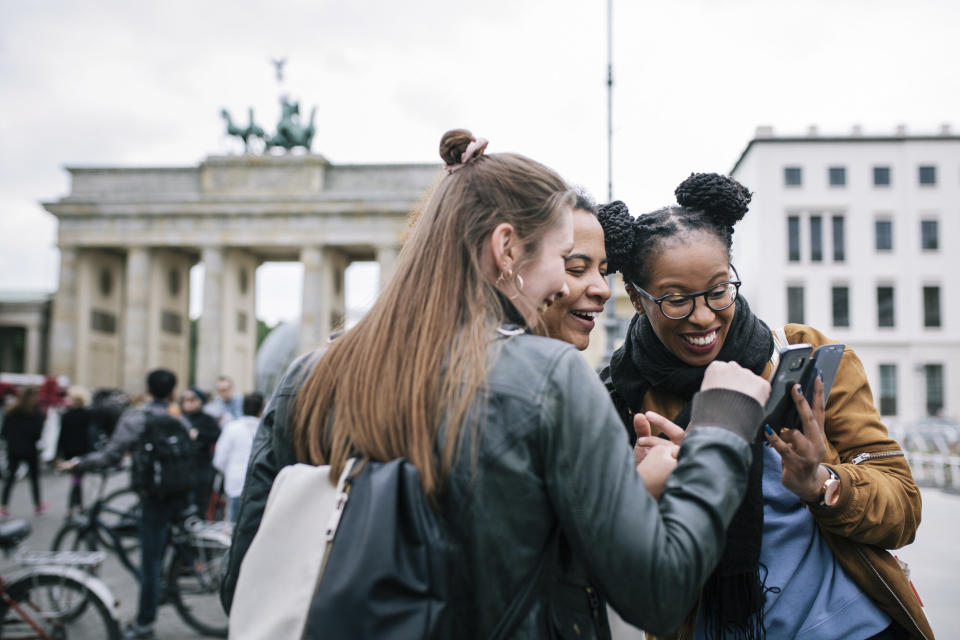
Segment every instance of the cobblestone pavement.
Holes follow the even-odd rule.
[[[960,495],[947,493],[937,489],[923,488],[924,510],[923,519],[915,543],[895,553],[910,565],[912,579],[925,605],[925,610],[937,636],[941,638],[960,637],[957,632],[960,627],[960,580],[960,555],[957,551],[958,532],[960,528]],[[33,549],[48,549],[56,532],[62,523],[66,507],[69,477],[47,472],[42,478],[42,498],[51,504],[50,512],[41,516],[33,515],[28,480],[20,480],[14,488],[10,508],[12,517],[27,518],[33,526],[33,534],[26,540],[26,546]],[[127,622],[136,615],[138,584],[123,568],[115,558],[109,558],[102,569],[102,576],[119,601],[121,621]],[[172,606],[161,606],[156,627],[158,640],[191,640],[203,637],[184,624]],[[615,640],[631,640],[643,636],[621,622],[612,620]],[[117,473],[109,480],[110,489],[127,485],[127,473]],[[95,475],[87,479],[84,495],[92,496],[99,481]],[[0,574],[11,561],[5,558],[0,565]]]
[[[50,509],[45,515],[34,516],[28,479],[24,478],[14,486],[10,502],[11,518],[24,518],[32,524],[33,532],[24,544],[27,548],[37,550],[48,550],[56,533],[62,524],[65,516],[70,479],[69,475],[47,472],[41,478],[42,499],[50,503]],[[111,556],[106,561],[100,571],[100,576],[108,585],[119,602],[120,624],[125,625],[136,616],[139,587],[137,581],[124,569],[116,558]],[[185,624],[171,604],[159,607],[155,636],[156,640],[192,640],[204,637]],[[100,481],[98,474],[86,476],[84,490],[85,500],[92,502]],[[108,491],[127,486],[129,482],[129,472],[117,472],[108,480]],[[12,559],[0,558],[0,573],[11,564]],[[219,609],[219,601],[210,603]],[[134,561],[139,563],[139,553]]]

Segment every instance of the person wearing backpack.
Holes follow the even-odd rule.
[[[544,586],[543,576],[556,574],[559,565],[558,532],[601,593],[630,624],[653,631],[668,631],[681,621],[719,559],[727,528],[745,492],[751,443],[758,430],[770,384],[735,363],[714,363],[707,371],[693,409],[692,425],[676,460],[649,455],[642,464],[672,469],[658,502],[645,488],[617,412],[600,380],[572,344],[530,334],[548,307],[567,294],[564,259],[573,251],[573,192],[556,172],[522,155],[507,153],[485,154],[486,143],[462,129],[445,133],[439,148],[447,169],[414,220],[393,272],[370,312],[320,351],[299,359],[288,370],[264,412],[254,442],[220,599],[229,612],[244,559],[260,526],[274,480],[296,462],[329,466],[334,482],[355,456],[360,457],[339,523],[320,574],[303,631],[268,637],[380,638],[403,637],[468,638],[548,638],[577,632],[557,629],[545,612],[565,608]],[[405,594],[389,576],[366,589],[364,574],[394,564],[401,573],[410,547],[391,533],[414,515],[398,500],[390,511],[390,493],[362,480],[403,461],[416,469],[416,479],[398,486],[408,495],[413,485],[431,506],[448,544],[423,550],[437,570],[426,584],[413,584]],[[277,578],[289,576],[299,559],[274,566]],[[399,544],[392,548],[360,544],[378,537]],[[351,529],[351,521],[369,514],[370,527]],[[257,615],[275,619],[281,612],[263,605]],[[425,612],[414,606],[428,599],[437,604]],[[319,527],[314,544],[325,545],[324,528]],[[413,604],[416,620],[405,614]]]
[[[140,639],[153,637],[161,586],[161,568],[171,521],[180,516],[188,505],[190,492],[193,488],[194,447],[191,441],[189,425],[180,417],[174,417],[169,410],[177,380],[175,374],[167,369],[160,368],[148,372],[146,384],[150,399],[143,407],[127,410],[121,417],[107,445],[101,450],[76,457],[57,466],[60,471],[87,472],[111,468],[120,463],[126,452],[132,456],[131,480],[141,497],[140,543],[141,547],[141,577],[137,617],[125,630],[124,637]]]

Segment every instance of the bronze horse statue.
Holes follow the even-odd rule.
[[[304,147],[309,153],[315,131],[314,121],[316,110],[316,106],[312,109],[309,121],[305,126],[299,122],[299,102],[289,102],[284,96],[281,100],[282,115],[277,127],[277,133],[271,137],[264,137],[267,153],[273,147],[281,147],[290,150],[298,146]]]
[[[233,122],[229,113],[226,109],[221,109],[221,115],[226,122],[227,134],[232,136],[236,136],[242,139],[244,146],[244,153],[249,153],[249,142],[250,138],[264,138],[265,134],[263,128],[255,124],[253,110],[251,107],[249,110],[249,123],[247,127],[243,128],[236,126]]]

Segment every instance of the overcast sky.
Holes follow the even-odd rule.
[[[366,1],[182,2],[0,0],[0,289],[54,290],[57,276],[56,221],[37,203],[58,198],[70,189],[64,165],[137,166],[193,166],[209,155],[239,152],[239,142],[223,135],[222,106],[244,122],[247,107],[254,107],[259,124],[272,131],[278,116],[278,88],[270,57],[287,58],[284,92],[301,102],[301,110],[319,107],[313,150],[334,162],[438,162],[436,147],[443,130],[463,126],[490,140],[489,151],[517,151],[543,161],[605,201],[607,188],[606,91],[607,35],[606,0]],[[765,0],[673,0],[669,2],[614,1],[614,195],[639,213],[670,202],[674,187],[692,171],[729,171],[758,125],[772,125],[778,134],[803,133],[814,123],[822,134],[843,134],[859,123],[866,134],[890,134],[901,123],[912,133],[934,133],[945,122],[960,130],[959,5],[955,0],[808,0],[802,3]],[[261,268],[258,315],[271,321],[299,314],[298,272]]]

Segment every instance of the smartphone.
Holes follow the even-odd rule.
[[[771,379],[771,392],[764,410],[765,417],[763,424],[768,424],[778,433],[784,426],[788,426],[785,421],[791,409],[795,410],[791,393],[793,386],[800,383],[810,362],[813,349],[811,345],[806,343],[785,346],[780,352],[779,364]]]
[[[845,348],[843,344],[820,345],[804,369],[802,378],[799,383],[804,396],[809,404],[813,406],[814,383],[818,375],[822,375],[825,406]],[[802,423],[792,398],[789,407],[784,413],[781,425],[802,430]],[[779,432],[775,425],[771,424],[774,429]]]

